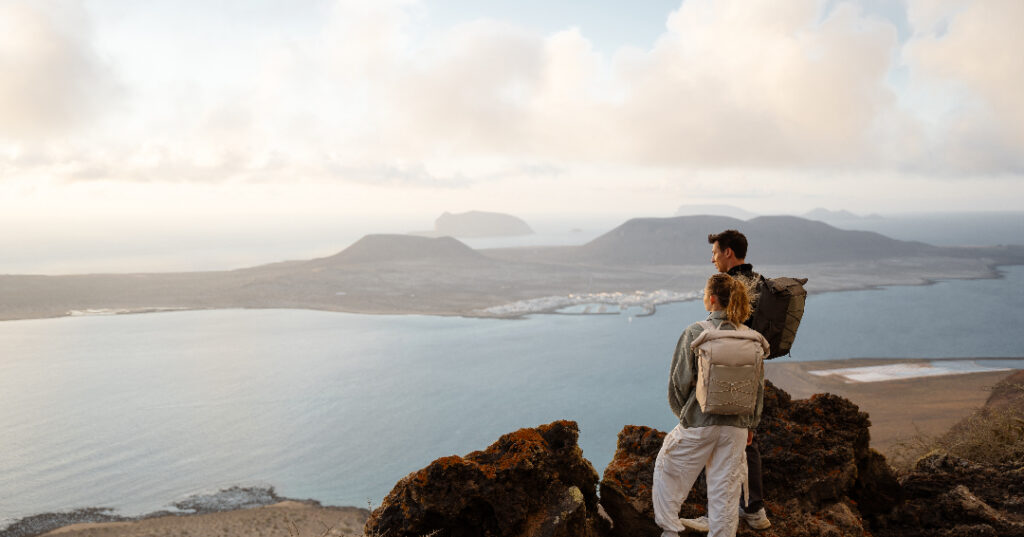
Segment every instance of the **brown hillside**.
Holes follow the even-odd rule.
[[[787,216],[764,216],[745,221],[727,217],[701,215],[669,218],[642,218],[632,219],[611,231],[580,247],[574,254],[577,261],[632,265],[663,265],[694,264],[711,260],[707,236],[728,229],[738,229],[748,237],[750,245],[746,258],[754,264],[780,264],[852,261],[938,254],[943,249],[922,243],[895,240],[873,232],[842,230],[821,222]]]
[[[430,261],[436,263],[469,264],[489,263],[488,259],[461,242],[451,237],[433,238],[392,234],[373,234],[364,237],[341,252],[329,257],[315,260],[310,263],[321,265],[342,265],[420,261]]]

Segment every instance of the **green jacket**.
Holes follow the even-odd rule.
[[[696,400],[696,389],[697,367],[694,353],[689,345],[705,330],[699,323],[693,323],[685,329],[678,342],[673,357],[670,370],[668,393],[670,407],[684,428],[723,425],[752,429],[758,425],[763,407],[763,381],[759,387],[756,407],[753,416],[721,415],[705,414]],[[720,327],[726,316],[724,311],[713,311],[707,317],[716,327]]]

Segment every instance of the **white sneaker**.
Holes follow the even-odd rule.
[[[741,506],[739,510],[739,515],[741,519],[745,520],[752,529],[759,530],[764,530],[771,527],[771,522],[768,520],[764,507],[755,512],[751,513],[746,513]]]
[[[700,532],[709,532],[709,522],[707,516],[701,516],[701,517],[690,519],[680,519],[680,523],[687,528]]]

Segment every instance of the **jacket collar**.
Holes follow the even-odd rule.
[[[707,317],[707,320],[712,320],[721,319],[723,320],[727,318],[725,310],[720,310],[716,311],[710,311]]]
[[[744,263],[733,267],[729,269],[726,273],[732,276],[742,275],[745,276],[751,276],[753,272],[752,264],[748,263]]]

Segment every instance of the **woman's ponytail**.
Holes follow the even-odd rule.
[[[712,276],[708,281],[708,291],[716,297],[720,305],[724,308],[728,321],[737,327],[750,317],[752,310],[747,286],[740,280],[723,273],[719,273]]]
[[[738,279],[730,277],[731,283],[731,291],[726,313],[728,320],[737,328],[750,317],[752,311],[746,285]]]

